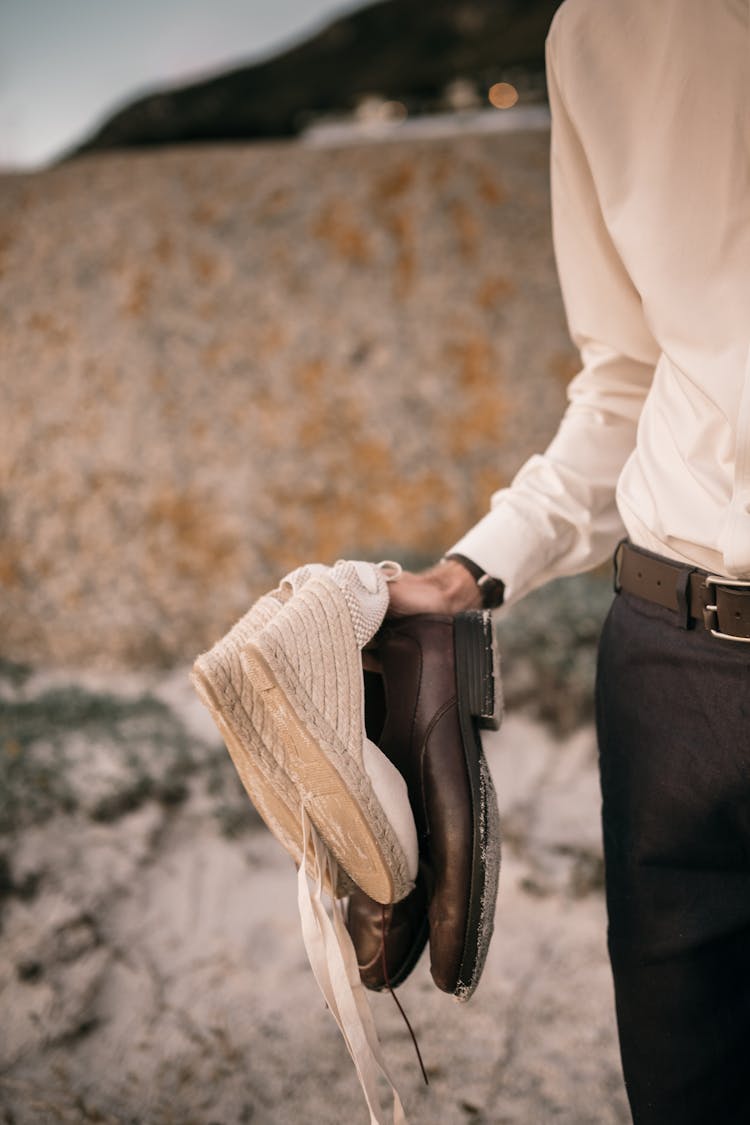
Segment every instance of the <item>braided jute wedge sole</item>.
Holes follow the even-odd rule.
[[[220,641],[194,663],[192,682],[220,729],[244,787],[265,822],[298,865],[303,860],[302,813],[303,807],[337,862],[337,884],[329,890],[342,896],[358,886],[378,902],[396,902],[412,888],[416,865],[416,839],[403,778],[364,734],[364,691],[360,648],[381,622],[388,595],[374,618],[366,600],[377,592],[356,589],[361,570],[354,577],[315,573],[257,629],[252,610]],[[368,580],[385,583],[384,576]]]
[[[268,784],[256,761],[257,757],[265,752],[259,736],[243,712],[234,681],[241,682],[241,671],[232,655],[260,633],[294,592],[290,584],[283,582],[278,588],[259,598],[235,625],[220,643],[195,661],[190,677],[193,687],[219,729],[241,781],[260,816],[284,848],[299,864],[301,855],[299,802],[294,801],[288,804]],[[300,586],[317,568],[308,568],[297,571]]]

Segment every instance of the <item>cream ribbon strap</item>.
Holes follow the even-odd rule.
[[[393,1098],[393,1125],[408,1125],[403,1106],[386,1066],[373,1018],[360,978],[355,952],[344,919],[340,901],[334,898],[332,902],[332,921],[325,907],[322,896],[325,878],[330,877],[329,886],[336,886],[336,862],[319,836],[304,807],[301,813],[303,842],[303,856],[298,872],[298,900],[303,940],[309,961],[318,985],[339,1028],[355,1066],[370,1113],[370,1125],[388,1125],[377,1086],[378,1074],[388,1082]],[[312,890],[306,872],[311,848],[315,874]]]

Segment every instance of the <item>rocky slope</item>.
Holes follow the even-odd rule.
[[[552,257],[548,210],[548,134],[522,133],[315,150],[290,143],[89,157],[46,172],[0,179],[0,431],[0,630],[5,658],[47,664],[169,666],[208,645],[278,576],[303,560],[391,556],[413,563],[434,559],[486,510],[490,496],[554,431],[576,361],[567,337]]]

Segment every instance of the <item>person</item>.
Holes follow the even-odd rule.
[[[510,485],[493,495],[490,510],[436,565],[422,573],[406,573],[390,587],[390,614],[454,613],[488,603],[477,577],[490,575],[510,606],[550,579],[585,571],[615,553],[618,590],[601,636],[596,691],[610,954],[624,1076],[635,1125],[733,1125],[750,1121],[747,1047],[750,1040],[750,352],[750,36],[747,0],[565,0],[551,24],[546,55],[551,114],[551,188],[554,249],[569,328],[581,357],[581,371],[570,383],[567,408],[551,445],[524,465]]]

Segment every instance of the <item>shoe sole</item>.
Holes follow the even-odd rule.
[[[472,803],[473,833],[469,897],[464,945],[454,995],[461,1000],[468,1000],[475,990],[483,970],[493,930],[500,864],[500,819],[496,795],[479,734],[480,727],[498,730],[500,724],[502,704],[499,683],[499,660],[490,613],[486,611],[470,611],[456,616],[454,626],[458,714]]]
[[[243,660],[246,675],[254,690],[261,695],[285,751],[283,766],[298,793],[302,788],[306,793],[304,804],[310,818],[336,860],[353,882],[370,897],[381,903],[393,902],[396,890],[389,860],[369,815],[333,764],[336,751],[314,738],[298,717],[295,709],[265,656],[256,645],[250,644],[244,649]]]
[[[300,809],[298,800],[289,805],[280,798],[256,765],[260,749],[259,737],[240,707],[239,696],[233,689],[230,662],[226,658],[219,664],[214,657],[214,652],[207,652],[195,661],[190,677],[191,683],[219,729],[242,784],[266,826],[299,866],[301,860]],[[243,640],[234,644],[235,649],[261,631],[284,605],[284,599],[275,592],[261,598],[234,628],[241,630]],[[218,693],[222,692],[229,702],[227,711],[235,717],[236,731],[227,720]],[[341,873],[341,894],[349,893],[352,888],[345,875]],[[326,891],[334,893],[327,880]]]
[[[199,659],[194,668],[193,682],[221,730],[229,752],[248,795],[272,832],[299,865],[302,856],[301,811],[303,803],[311,820],[340,867],[335,894],[349,894],[354,884],[376,901],[388,903],[405,894],[405,888],[397,887],[392,874],[393,859],[381,842],[382,833],[373,827],[372,810],[357,798],[333,764],[334,750],[312,737],[262,651],[252,641],[241,648],[241,691],[234,688],[230,671],[221,660]],[[265,730],[262,738],[251,719],[260,710]],[[272,757],[267,749],[269,742],[281,749],[277,757]],[[370,788],[362,774],[359,788]]]
[[[256,810],[274,836],[290,855],[298,867],[302,860],[301,809],[299,802],[289,794],[273,773],[262,769],[262,743],[241,706],[238,694],[234,695],[233,704],[227,709],[235,722],[228,721],[218,692],[226,698],[229,694],[227,682],[217,685],[209,670],[197,662],[192,671],[191,680],[198,695],[211,714],[221,734],[241,782]],[[347,894],[353,889],[341,872],[336,894]],[[327,885],[326,890],[331,893],[333,889]]]

